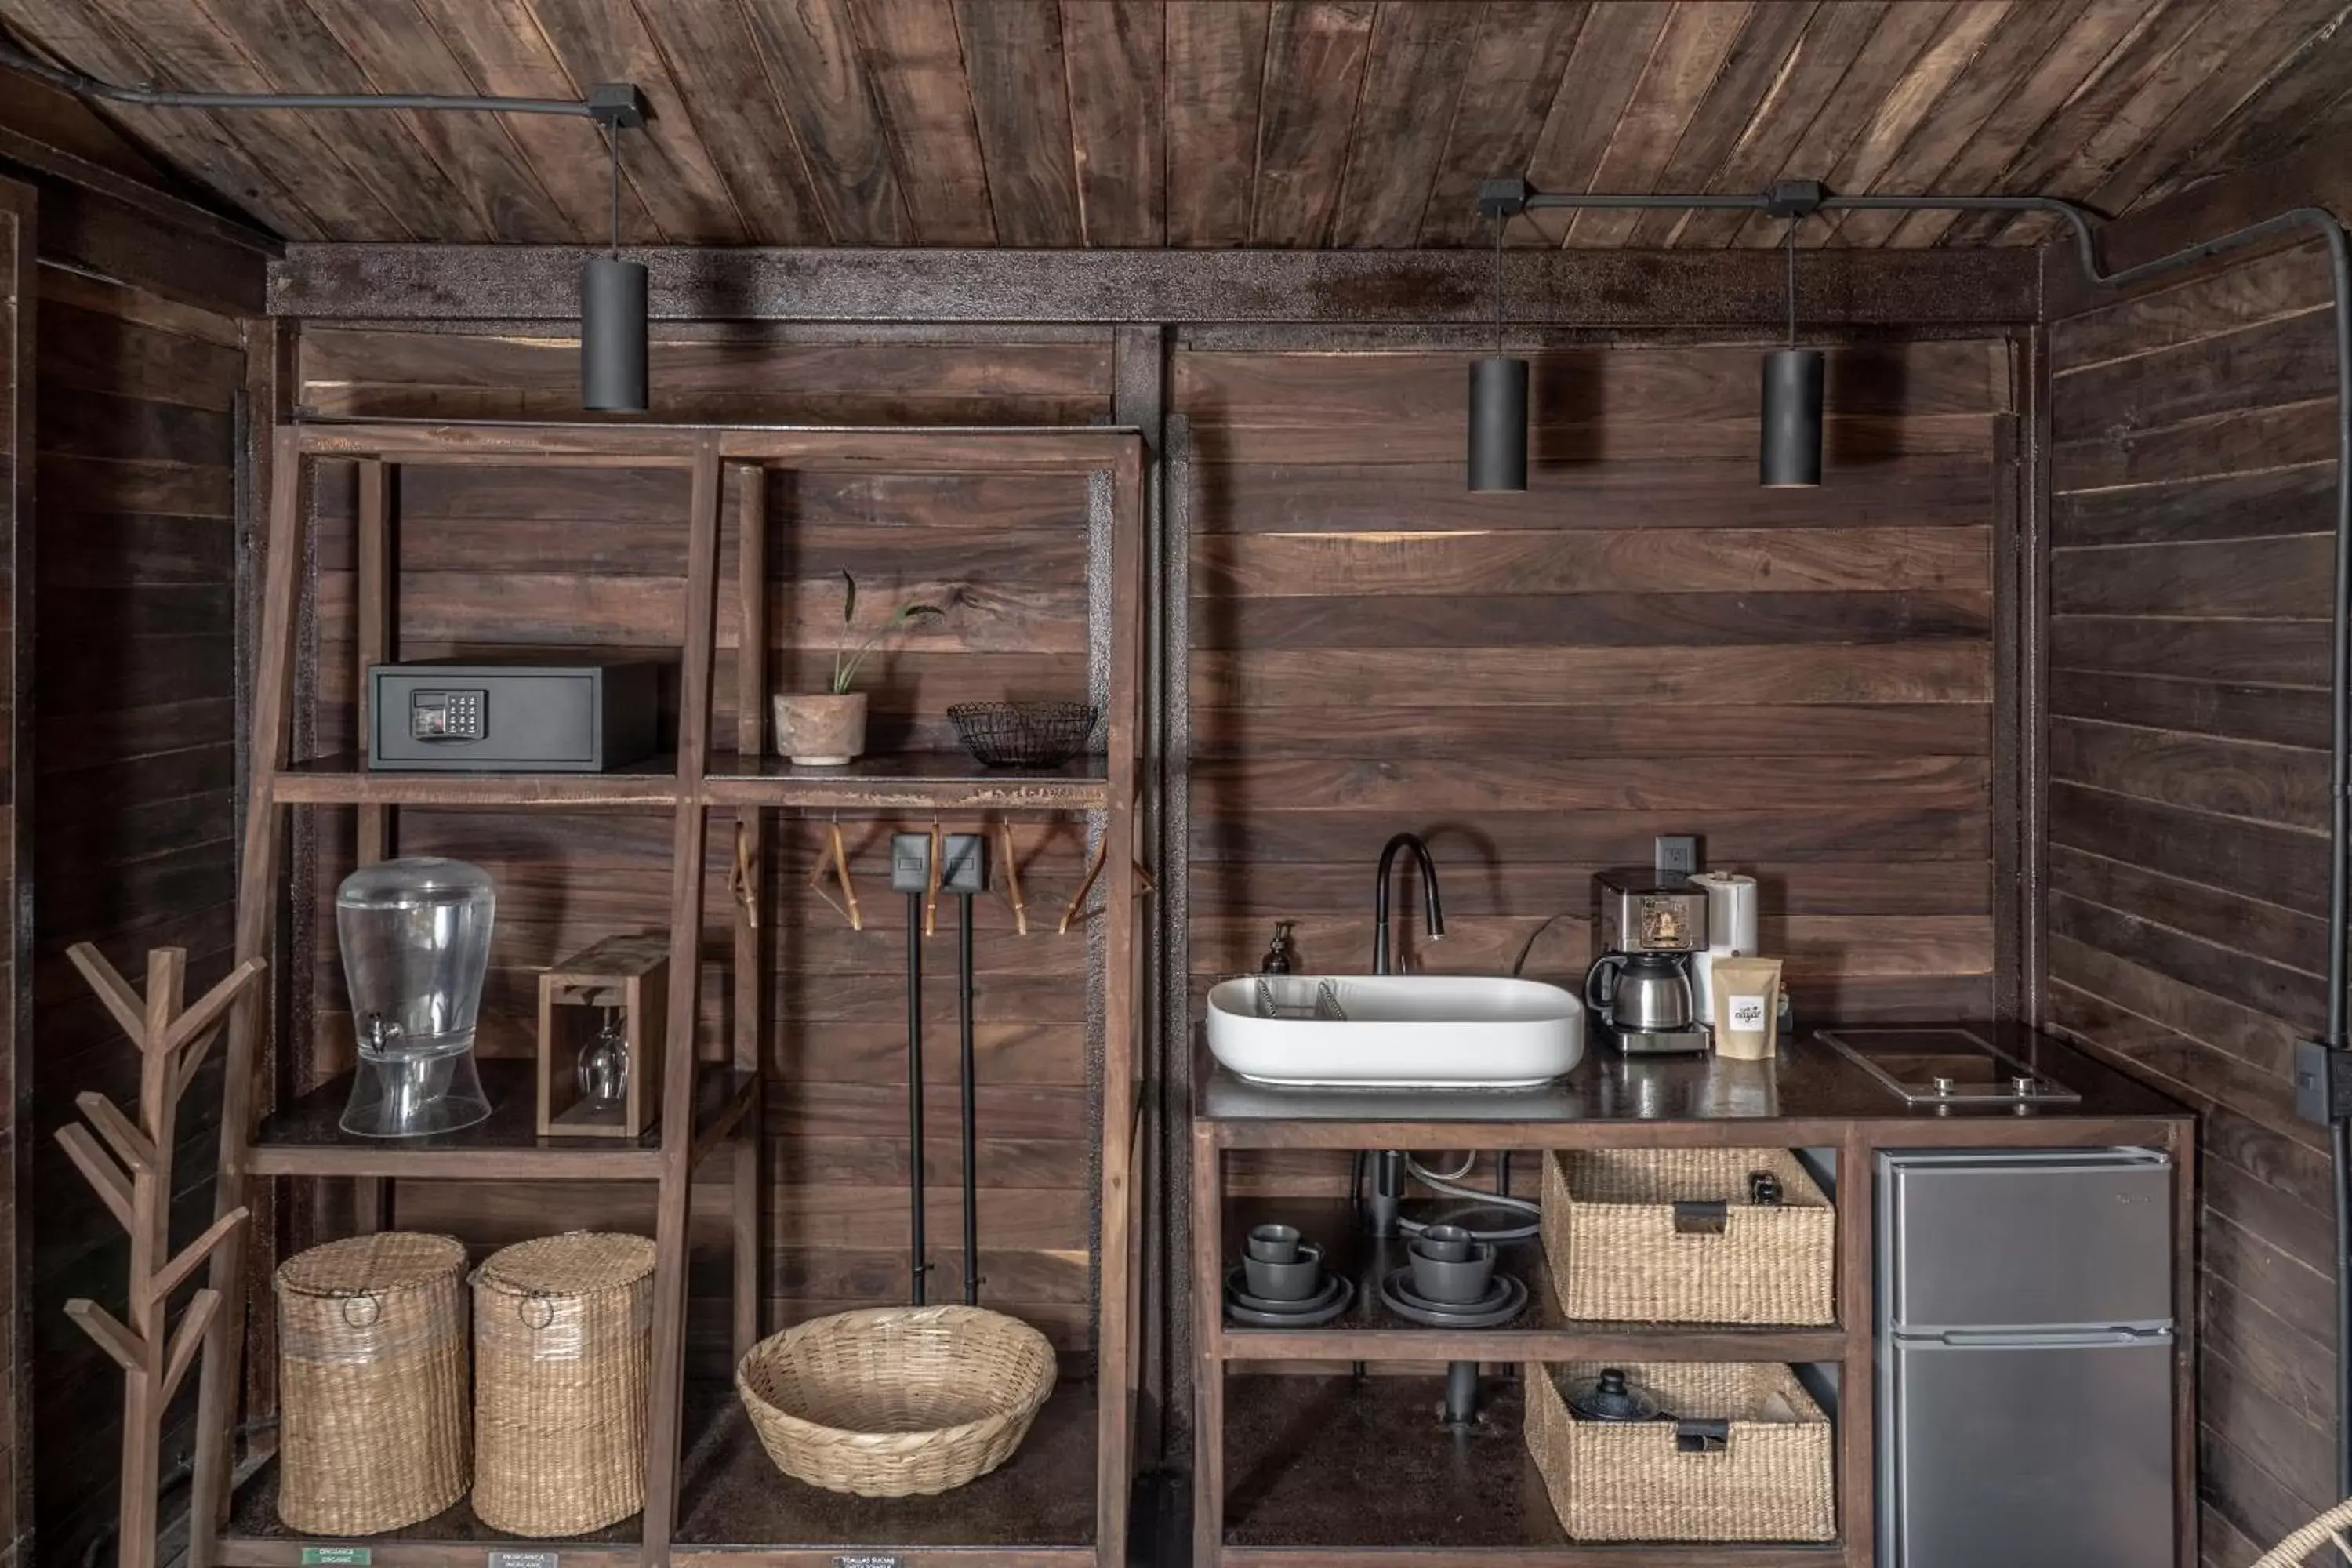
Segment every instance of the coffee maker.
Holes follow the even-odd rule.
[[[1683,876],[1642,870],[1611,870],[1594,877],[1594,962],[1585,979],[1585,999],[1597,1034],[1628,1055],[1702,1052],[1709,1048],[1710,1032],[1696,1018],[1690,972],[1692,955],[1708,947],[1706,890]]]

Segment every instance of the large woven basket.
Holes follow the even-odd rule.
[[[1015,1319],[981,1308],[950,1305],[858,1310],[818,1318],[776,1334],[755,1347],[737,1370],[738,1392],[770,1458],[786,1474],[822,1488],[871,1498],[936,1494],[963,1485],[1005,1462],[1020,1443],[1056,1381],[1055,1353],[1042,1333]]]
[[[1526,1442],[1567,1535],[1581,1541],[1742,1542],[1813,1542],[1836,1535],[1832,1425],[1788,1368],[1771,1363],[1629,1363],[1622,1369],[1676,1417],[1725,1423],[1719,1442],[1702,1443],[1676,1420],[1618,1423],[1579,1420],[1570,1415],[1558,1382],[1591,1377],[1598,1365],[1527,1365]]]
[[[468,1444],[464,1248],[450,1237],[388,1231],[330,1243],[288,1258],[276,1275],[281,1391],[278,1514],[289,1528],[306,1534],[345,1536],[376,1533],[427,1520],[458,1502],[467,1485]]]
[[[474,1279],[477,1451],[473,1506],[484,1524],[521,1536],[561,1537],[595,1531],[635,1514],[643,1508],[654,1242],[633,1235],[576,1232],[526,1241],[502,1249],[485,1262]]]
[[[1545,1162],[1540,1230],[1555,1289],[1571,1320],[1825,1325],[1834,1320],[1835,1213],[1829,1200],[1792,1152],[1770,1148],[1576,1151],[1559,1153]],[[1778,1179],[1783,1196],[1777,1206],[1754,1206],[1748,1196],[1749,1174],[1767,1170]],[[1719,1217],[1685,1206],[1709,1204],[1722,1205]]]

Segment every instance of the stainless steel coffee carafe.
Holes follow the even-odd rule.
[[[1605,953],[1587,975],[1586,1004],[1601,1014],[1612,1031],[1664,1032],[1687,1029],[1693,1023],[1694,1004],[1687,955],[1661,953]]]

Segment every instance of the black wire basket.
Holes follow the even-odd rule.
[[[950,706],[946,711],[965,747],[980,763],[992,767],[1056,768],[1085,751],[1097,719],[1097,710],[1088,703],[1054,701],[968,703]]]

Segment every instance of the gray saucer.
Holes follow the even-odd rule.
[[[1229,1279],[1224,1312],[1229,1322],[1242,1326],[1274,1329],[1314,1327],[1331,1321],[1348,1310],[1355,1299],[1354,1283],[1344,1275],[1333,1274],[1322,1291],[1307,1302],[1290,1304],[1292,1310],[1267,1310],[1242,1303],[1259,1300],[1233,1288]],[[1236,1266],[1232,1274],[1241,1273]]]
[[[1528,1306],[1528,1293],[1526,1285],[1517,1277],[1497,1273],[1484,1300],[1457,1307],[1428,1300],[1413,1289],[1410,1267],[1391,1270],[1381,1286],[1381,1301],[1389,1310],[1409,1321],[1427,1326],[1445,1328],[1484,1328],[1503,1325],[1515,1318]]]

